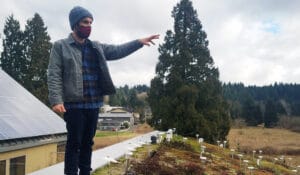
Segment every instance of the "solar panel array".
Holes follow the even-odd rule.
[[[3,140],[23,138],[56,134],[66,133],[65,122],[56,114],[29,92],[14,80],[10,76],[0,69],[0,141]]]

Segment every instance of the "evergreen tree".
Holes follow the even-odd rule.
[[[258,104],[255,104],[254,100],[252,98],[248,97],[245,101],[243,105],[243,111],[242,115],[244,119],[245,117],[245,122],[250,126],[257,126],[259,124],[263,123],[262,113]]]
[[[265,107],[265,120],[264,118],[265,127],[272,127],[276,126],[277,123],[279,119],[277,114],[276,105],[272,100],[267,100]]]
[[[153,116],[151,124],[159,129],[167,130],[169,128],[176,128],[179,134],[190,136],[194,136],[198,133],[208,141],[213,142],[219,139],[224,139],[228,133],[229,129],[229,118],[228,113],[225,109],[226,105],[223,99],[222,94],[221,84],[219,80],[219,73],[217,67],[216,69],[208,48],[208,42],[206,33],[202,29],[201,23],[197,16],[197,12],[193,9],[191,1],[187,0],[181,0],[174,8],[172,12],[172,16],[175,20],[174,25],[174,33],[170,30],[166,32],[165,43],[159,46],[159,61],[156,67],[156,76],[151,82],[149,101],[152,110]]]
[[[128,99],[128,104],[131,111],[133,111],[138,104],[139,102],[138,103],[137,93],[135,89],[130,89]]]
[[[109,99],[109,104],[112,106],[121,106],[132,112],[135,112],[140,114],[140,121],[143,122],[145,118],[145,113],[149,107],[149,106],[146,101],[147,96],[146,94],[149,88],[145,85],[139,85],[135,86],[132,88],[130,88],[126,85],[123,87],[116,88],[116,94],[110,96]]]
[[[27,89],[34,95],[39,99],[46,104],[48,104],[47,93],[48,95],[47,86],[47,67],[49,59],[50,51],[51,48],[50,37],[47,32],[47,27],[45,27],[43,20],[39,14],[35,13],[33,18],[27,21],[25,28],[24,35],[25,35],[24,42],[26,48],[25,52],[27,63],[26,80],[24,85],[26,89]]]
[[[149,87],[146,85],[137,85],[133,87],[133,88],[137,90],[138,93],[147,92],[149,91]]]
[[[270,115],[268,114],[273,113],[277,115],[277,117],[272,117],[267,119],[269,123],[276,124],[278,117],[286,115],[291,116],[300,116],[299,108],[300,88],[300,84],[290,84],[276,83],[273,85],[264,86],[260,87],[256,86],[249,86],[245,87],[242,83],[229,83],[227,84],[223,84],[223,93],[225,98],[229,104],[230,115],[234,118],[244,118],[248,125],[256,125],[264,122],[265,114]],[[275,110],[270,112],[270,109]],[[268,109],[265,108],[269,105]],[[270,108],[270,102],[272,103]]]
[[[24,52],[23,33],[20,29],[20,25],[19,21],[15,20],[13,15],[10,15],[6,20],[4,28],[3,48],[3,52],[1,54],[0,61],[0,65],[5,72],[7,73],[18,82],[21,84],[24,84],[24,79],[26,68],[26,60],[24,56]]]

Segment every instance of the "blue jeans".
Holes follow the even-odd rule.
[[[78,175],[78,167],[80,170],[80,175],[90,175],[90,171],[92,170],[91,165],[92,147],[94,143],[93,138],[95,134],[97,126],[98,116],[99,109],[68,109],[64,115],[64,120],[66,121],[67,135],[67,139],[65,155],[65,164],[64,173],[67,175]]]

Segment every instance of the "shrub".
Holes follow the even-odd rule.
[[[129,128],[130,125],[128,121],[124,121],[122,124],[123,127],[125,128]]]
[[[184,164],[182,171],[179,172],[183,172],[186,175],[200,175],[204,173],[204,169],[197,164],[192,162],[191,162]]]
[[[176,141],[173,140],[169,142],[165,140],[163,140],[162,145],[173,148],[183,150],[190,151],[194,151],[193,147],[190,144],[182,142],[183,141],[178,141],[174,140]]]
[[[300,132],[300,117],[295,117],[281,116],[278,121],[277,125],[282,128],[288,129],[295,132]]]

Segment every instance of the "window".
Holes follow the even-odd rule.
[[[64,160],[64,156],[65,150],[66,142],[60,142],[59,144],[58,142],[57,149],[57,161],[56,159],[57,163],[59,162],[63,162]]]
[[[6,173],[6,160],[1,160],[0,163],[0,175],[5,175]]]
[[[22,157],[18,157],[11,159],[10,160],[10,175],[25,175],[25,156],[20,156]]]

